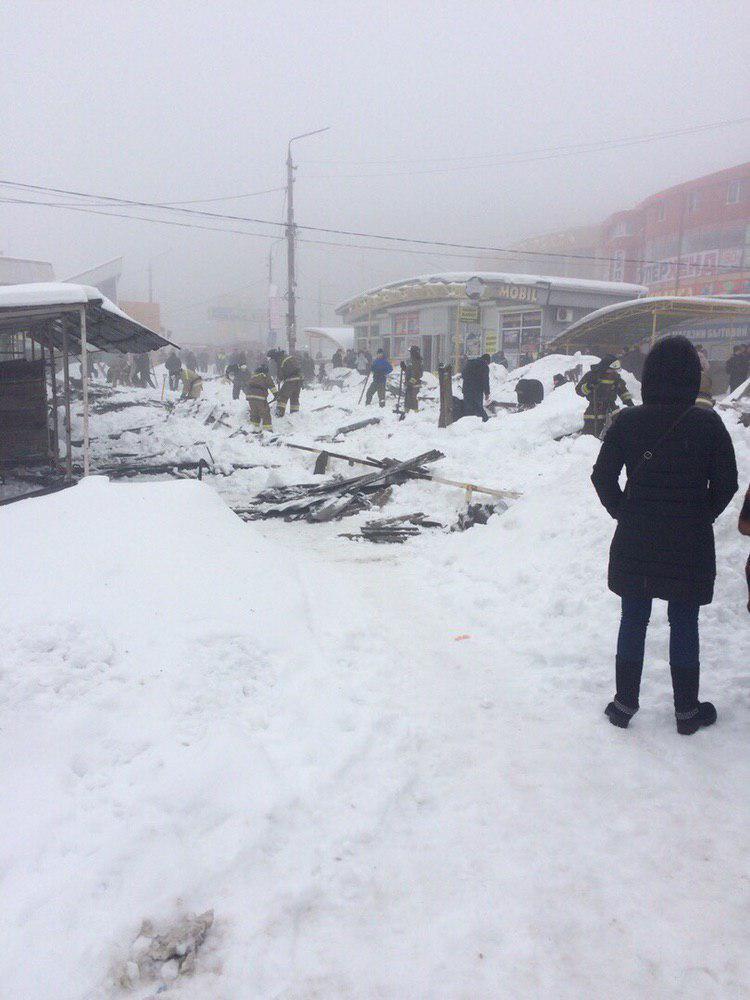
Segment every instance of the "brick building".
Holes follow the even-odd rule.
[[[655,294],[721,295],[750,293],[750,162],[696,179],[656,193],[632,209],[614,214],[603,223],[601,233],[601,255],[610,259],[609,279],[643,283]]]

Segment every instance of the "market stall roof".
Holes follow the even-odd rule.
[[[737,298],[673,296],[643,298],[611,304],[594,311],[571,325],[547,345],[551,349],[568,350],[582,350],[596,354],[625,351],[652,337],[664,334],[691,320],[732,317],[750,321],[750,302]]]
[[[57,282],[41,282],[0,287],[0,333],[19,332],[45,343],[50,333],[55,347],[62,349],[63,332],[67,331],[72,353],[80,353],[80,311],[83,306],[86,312],[86,339],[90,346],[106,351],[118,351],[122,353],[142,353],[155,350],[168,345],[176,346],[129,316],[92,286]]]
[[[306,327],[303,332],[308,340],[317,339],[335,347],[339,347],[345,350],[354,347],[354,331],[353,327],[345,326],[347,327]]]
[[[398,298],[407,299],[409,289],[414,289],[415,298],[461,298],[465,296],[465,284],[472,278],[478,278],[488,287],[486,299],[491,300],[493,296],[493,286],[510,285],[538,286],[543,289],[573,291],[635,297],[648,291],[645,286],[627,283],[578,278],[507,272],[468,272],[446,272],[428,275],[421,275],[383,285],[364,292],[340,304],[336,309],[336,314],[345,316],[390,304]]]

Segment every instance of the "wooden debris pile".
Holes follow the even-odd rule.
[[[408,460],[402,461],[385,460],[378,464],[377,471],[368,474],[344,478],[335,478],[323,483],[306,483],[274,488],[261,492],[246,506],[233,507],[234,511],[245,521],[269,518],[282,518],[287,521],[305,520],[312,523],[322,523],[339,519],[380,504],[392,485],[402,483],[415,474],[424,474],[422,466],[444,457],[439,451],[433,450]]]
[[[358,541],[363,540],[378,544],[394,544],[403,543],[408,538],[419,534],[422,528],[444,528],[443,524],[434,520],[430,520],[421,512],[398,517],[377,519],[365,522],[358,533],[343,533],[338,536]]]

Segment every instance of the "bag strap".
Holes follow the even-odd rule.
[[[628,477],[625,487],[625,496],[630,497],[633,482],[636,476],[647,463],[651,461],[655,453],[661,446],[672,434],[685,417],[697,407],[691,406],[686,410],[672,423],[668,429],[657,441],[652,447],[644,452],[639,461]]]

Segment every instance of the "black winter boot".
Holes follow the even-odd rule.
[[[717,720],[717,713],[714,705],[709,702],[699,702],[697,708],[690,713],[676,713],[676,724],[678,733],[682,735],[691,735],[697,732],[701,728],[713,725]]]
[[[605,714],[609,719],[610,723],[615,726],[623,729],[627,728],[632,717],[636,713],[637,709],[630,709],[616,700],[609,703],[605,709]]]

